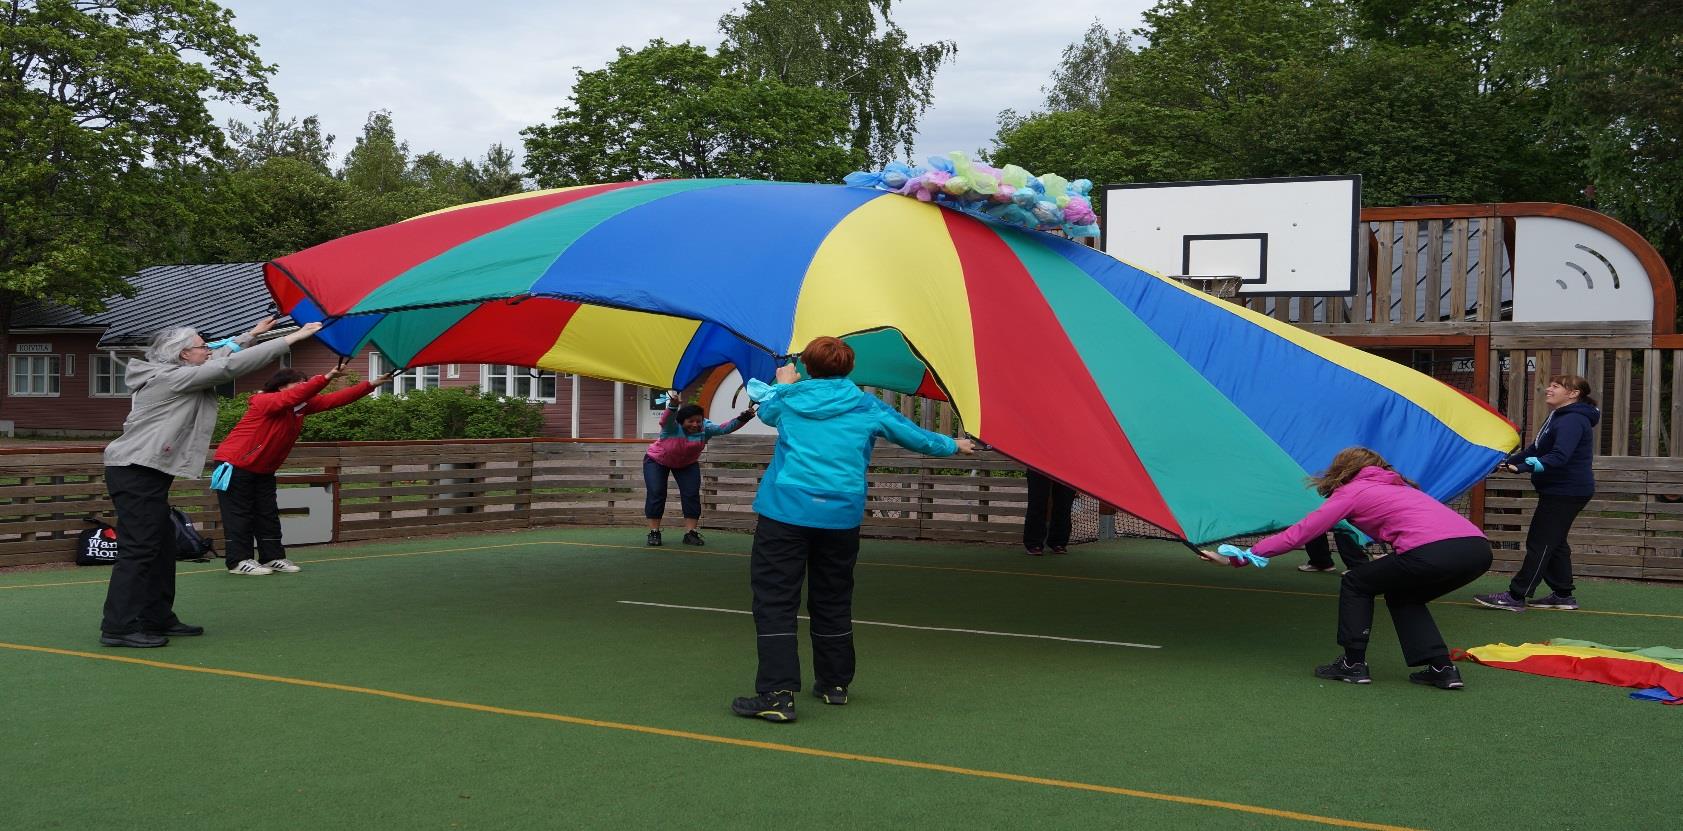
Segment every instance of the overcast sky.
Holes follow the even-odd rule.
[[[478,157],[499,140],[520,154],[520,128],[547,121],[570,94],[576,69],[600,70],[622,45],[638,48],[654,38],[718,46],[717,18],[739,6],[739,0],[556,0],[547,3],[497,0],[219,0],[236,15],[236,27],[259,38],[261,58],[279,68],[271,83],[285,117],[319,116],[341,155],[353,145],[369,110],[390,109],[400,138],[416,153],[434,149],[451,158]],[[1034,110],[1064,47],[1080,37],[1095,18],[1111,29],[1136,27],[1149,0],[1025,4],[1006,0],[901,0],[893,16],[915,44],[945,39],[956,40],[959,55],[937,75],[933,105],[921,122],[916,155],[989,147],[1001,109]],[[250,120],[251,115],[220,106],[218,114]],[[954,21],[950,12],[961,7],[965,18]]]

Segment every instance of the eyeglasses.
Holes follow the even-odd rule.
[[[206,345],[196,345],[185,348],[183,351],[198,350],[212,351],[211,348]]]

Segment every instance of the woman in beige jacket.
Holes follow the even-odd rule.
[[[310,323],[285,336],[260,343],[254,341],[275,324],[269,317],[235,341],[250,348],[225,347],[212,350],[190,326],[167,329],[156,334],[144,358],[131,359],[124,378],[132,394],[131,411],[120,437],[108,444],[104,454],[106,482],[118,519],[120,553],[111,573],[99,641],[107,646],[154,647],[167,645],[169,636],[203,635],[204,628],[183,623],[173,610],[176,555],[168,496],[175,477],[198,478],[203,473],[218,410],[215,387],[277,360],[290,345],[313,336],[321,324]]]

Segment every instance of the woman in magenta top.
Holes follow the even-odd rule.
[[[1255,544],[1249,553],[1269,558],[1295,549],[1345,520],[1367,535],[1390,544],[1396,553],[1355,567],[1343,576],[1339,595],[1338,642],[1346,653],[1332,663],[1315,668],[1318,677],[1360,684],[1372,682],[1365,655],[1374,613],[1374,597],[1384,595],[1408,665],[1426,667],[1410,675],[1410,681],[1454,690],[1464,686],[1426,604],[1469,583],[1487,571],[1493,559],[1489,543],[1476,525],[1422,491],[1391,468],[1380,455],[1366,448],[1352,447],[1337,453],[1325,472],[1311,480],[1326,502],[1298,523]],[[1203,557],[1217,564],[1243,566],[1248,561],[1205,551]]]
[[[702,407],[693,403],[680,406],[680,393],[671,389],[667,395],[667,406],[661,416],[659,437],[648,447],[643,464],[646,489],[645,512],[649,527],[647,545],[658,546],[662,544],[661,528],[666,499],[668,474],[677,481],[686,531],[683,542],[692,545],[705,545],[698,528],[701,512],[699,458],[709,439],[734,432],[753,419],[755,411],[753,405],[723,426],[705,419]]]

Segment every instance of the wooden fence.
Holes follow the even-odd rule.
[[[419,535],[529,529],[556,525],[635,526],[643,523],[642,440],[523,439],[443,442],[300,444],[280,478],[284,487],[332,487],[336,541],[356,541]],[[885,445],[873,456],[864,533],[875,537],[1018,544],[1026,493],[1020,465],[1001,457],[931,459]],[[1630,457],[1597,459],[1601,490],[1573,530],[1574,554],[1579,574],[1683,581],[1683,460]],[[98,448],[17,448],[0,451],[0,566],[68,562],[85,516],[111,518]],[[741,437],[711,445],[703,466],[704,527],[743,530],[753,527],[753,494],[771,453],[769,438]],[[1525,478],[1492,478],[1485,501],[1485,524],[1498,550],[1498,568],[1516,568],[1534,497]],[[206,480],[179,480],[171,501],[191,513],[220,546],[221,529],[214,496],[205,489]],[[676,494],[667,505],[669,523],[678,523]],[[1123,520],[1118,527],[1140,529],[1144,525]]]
[[[351,541],[430,534],[523,529],[557,525],[635,525],[643,523],[642,459],[647,440],[522,439],[442,442],[300,443],[279,478],[283,487],[331,486],[336,541]],[[1006,543],[1019,541],[1026,489],[1021,466],[1005,458],[930,459],[888,445],[877,449],[870,477],[864,533],[879,537]],[[113,518],[104,486],[100,447],[19,448],[0,451],[0,566],[69,561],[86,517]],[[770,438],[739,437],[710,446],[702,469],[705,527],[744,530],[753,526],[752,500],[758,481],[771,455]],[[202,480],[177,480],[171,502],[191,514],[220,549],[221,531],[215,497]],[[679,522],[676,492],[666,506],[670,524]]]

